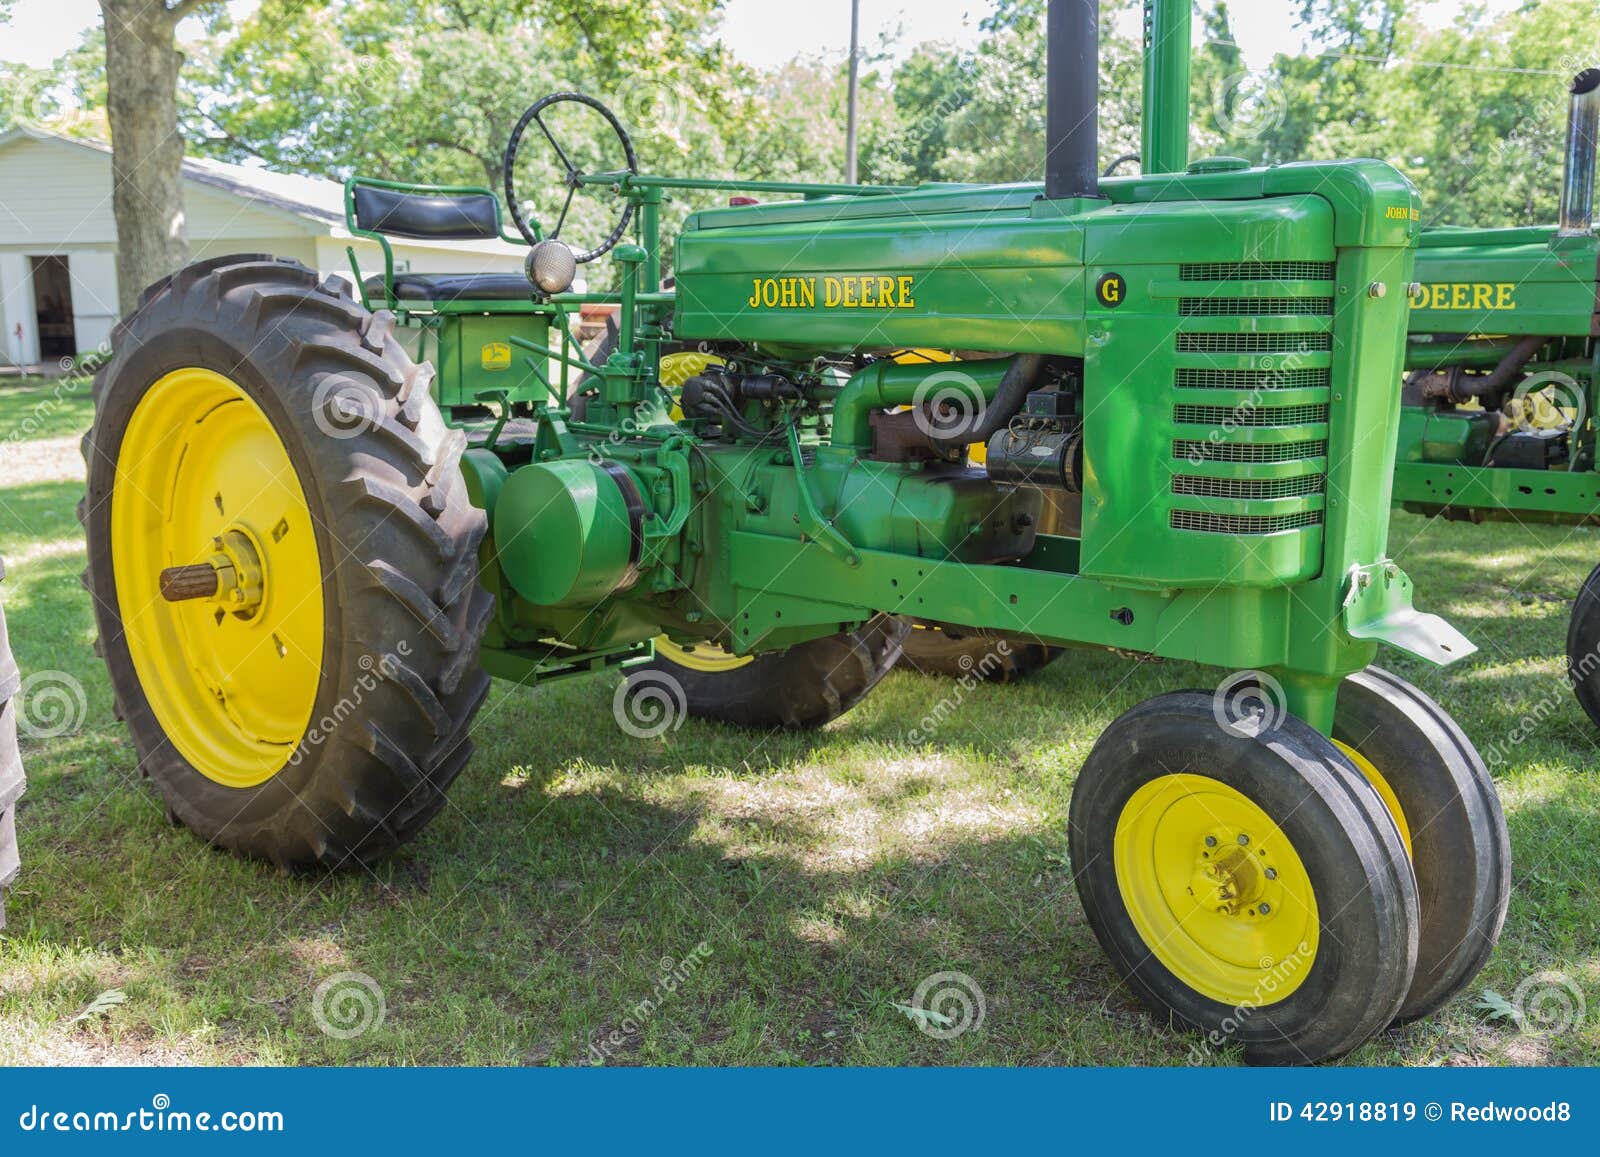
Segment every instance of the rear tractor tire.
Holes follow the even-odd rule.
[[[682,689],[682,702],[688,715],[753,729],[814,729],[851,710],[888,672],[898,660],[910,624],[899,616],[879,614],[855,630],[805,642],[783,650],[748,656],[735,656],[713,643],[678,645],[663,636],[657,639],[654,659],[630,670],[629,681],[667,676]]]
[[[1065,649],[1034,642],[1018,636],[995,637],[960,634],[938,624],[915,623],[905,640],[903,663],[925,675],[961,679],[974,678],[983,682],[1010,683],[1027,679],[1055,660]]]
[[[87,576],[118,713],[132,734],[139,762],[175,817],[209,842],[289,868],[367,862],[414,837],[443,805],[445,791],[470,755],[469,725],[488,689],[476,652],[493,603],[476,579],[485,515],[471,504],[458,466],[465,436],[446,426],[430,394],[431,366],[414,364],[396,338],[393,314],[364,310],[338,278],[322,282],[300,263],[249,255],[201,261],[154,285],[113,336],[113,357],[95,377],[95,422],[84,443],[89,485],[80,512],[89,543]]]

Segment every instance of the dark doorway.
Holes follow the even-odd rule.
[[[39,338],[40,361],[74,357],[77,353],[73,314],[71,282],[68,259],[62,256],[37,256],[31,258],[32,281]]]

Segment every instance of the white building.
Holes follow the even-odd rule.
[[[112,207],[111,156],[106,144],[18,127],[0,134],[0,366],[51,365],[102,346],[117,318],[116,233]],[[343,191],[338,182],[189,157],[184,162],[184,198],[192,258],[254,251],[295,258],[323,273],[351,277],[346,247],[354,244],[364,275],[382,272],[381,252],[375,242],[351,238],[344,226]],[[519,273],[526,250],[501,241],[435,242],[393,238],[397,272]]]

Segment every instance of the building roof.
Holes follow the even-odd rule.
[[[343,184],[325,178],[282,173],[258,166],[235,164],[202,157],[186,156],[182,162],[184,178],[263,206],[301,217],[340,237],[348,236],[345,229]],[[16,141],[27,139],[82,148],[110,157],[112,147],[104,141],[69,136],[29,126],[18,126],[0,133],[0,151]],[[464,241],[407,239],[396,239],[396,245],[434,249],[452,249],[481,253],[522,254],[522,248],[497,239]]]
[[[259,203],[320,222],[340,224],[344,221],[342,185],[324,178],[279,173],[264,168],[228,163],[207,158],[186,156],[183,161],[183,173],[186,178]],[[0,150],[20,139],[66,144],[111,156],[111,147],[103,141],[68,136],[28,126],[20,126],[0,133]]]

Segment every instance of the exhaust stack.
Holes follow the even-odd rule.
[[[1562,236],[1587,235],[1592,229],[1596,175],[1596,152],[1600,139],[1600,69],[1590,68],[1577,74],[1571,84],[1567,135],[1564,156],[1564,170],[1560,201],[1558,234]]]
[[[1047,65],[1045,198],[1098,197],[1098,0],[1049,0],[1047,19]]]

